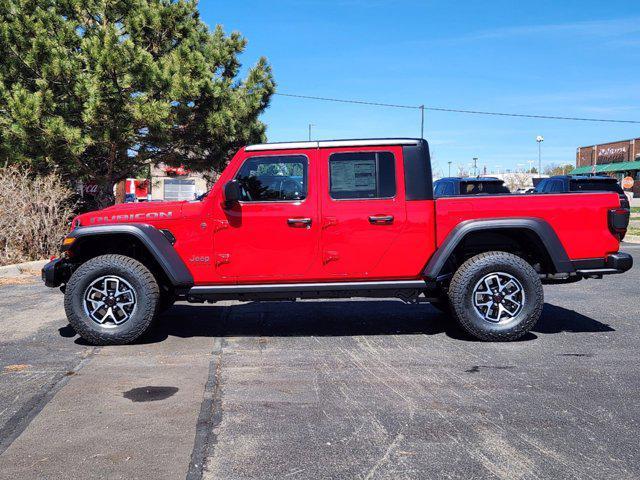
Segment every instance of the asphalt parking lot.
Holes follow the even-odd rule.
[[[640,478],[640,372],[640,313],[637,307],[640,267],[626,274],[569,285],[545,287],[546,303],[541,321],[527,337],[517,343],[495,344],[472,341],[449,323],[446,317],[427,305],[407,305],[394,301],[323,301],[173,306],[141,342],[131,346],[96,348],[83,344],[65,320],[60,292],[44,288],[37,278],[0,286],[0,478],[153,478],[157,479],[358,478],[503,478]],[[640,246],[624,246],[640,264]]]

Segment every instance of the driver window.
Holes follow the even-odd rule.
[[[302,200],[306,198],[307,192],[307,183],[308,161],[307,157],[302,155],[286,156],[251,157],[247,159],[235,177],[241,188],[241,202],[289,201]]]

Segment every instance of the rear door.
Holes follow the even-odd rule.
[[[372,274],[404,227],[406,222],[404,179],[401,147],[363,147],[357,148],[320,149],[319,156],[321,175],[320,205],[321,209],[321,277],[326,278],[346,277],[350,279],[371,278]],[[384,278],[384,274],[377,273],[375,278]]]

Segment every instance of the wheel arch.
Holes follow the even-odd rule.
[[[452,264],[461,264],[464,258],[459,259],[460,253],[466,253],[465,247],[470,246],[474,248],[475,253],[481,253],[489,251],[502,244],[518,245],[527,249],[531,258],[537,258],[541,264],[546,273],[573,273],[575,270],[562,244],[554,230],[546,221],[536,218],[509,218],[500,219],[469,220],[461,223],[452,230],[428,262],[423,271],[423,275],[427,280],[436,281],[441,275],[451,273],[446,270]]]
[[[98,255],[113,253],[128,254],[134,258],[142,257],[143,260],[148,260],[152,271],[159,276],[161,281],[176,289],[187,289],[193,286],[194,282],[191,273],[167,237],[159,230],[149,225],[143,224],[119,224],[117,225],[102,225],[76,228],[66,237],[75,239],[67,249],[72,260],[83,262]]]

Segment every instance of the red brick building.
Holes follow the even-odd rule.
[[[619,141],[582,147],[578,147],[576,155],[576,168],[570,173],[575,174],[586,174],[593,173],[606,174],[617,178],[621,180],[626,177],[632,177],[634,180],[634,185],[632,189],[627,189],[634,192],[634,197],[640,197],[640,137],[635,139]]]

